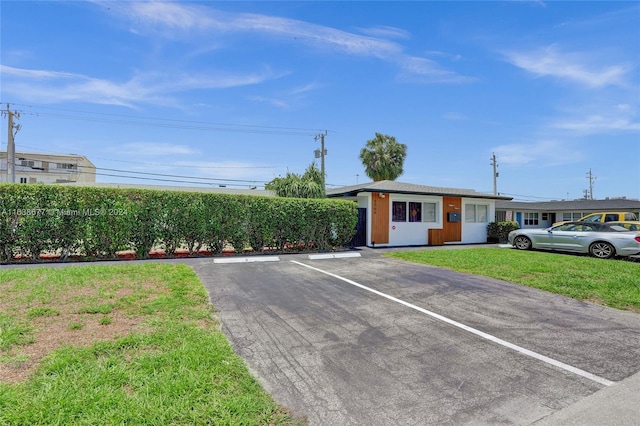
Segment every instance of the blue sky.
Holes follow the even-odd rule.
[[[498,191],[517,200],[579,199],[588,186],[587,171],[593,170],[595,198],[618,197],[640,198],[640,4],[636,2],[563,2],[547,1],[469,2],[66,2],[1,1],[1,103],[21,112],[17,151],[85,154],[98,168],[98,181],[174,185],[174,180],[249,188],[288,172],[302,173],[313,160],[320,143],[313,138],[325,130],[327,187],[367,182],[358,151],[378,132],[391,135],[409,147],[402,182],[493,192],[491,157],[494,152],[499,165]],[[4,118],[0,135],[0,149],[6,150],[7,130]],[[135,176],[168,181],[137,180],[120,176]]]

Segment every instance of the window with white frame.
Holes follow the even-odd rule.
[[[465,204],[465,222],[485,223],[488,222],[488,205],[482,204]]]
[[[583,217],[585,215],[581,212],[563,212],[562,217],[562,221],[576,221]]]
[[[433,202],[427,202],[423,203],[423,222],[436,222],[438,221],[437,208],[437,203]]]
[[[392,204],[392,222],[407,222],[407,203],[405,202],[394,201]]]
[[[56,166],[58,169],[69,170],[77,170],[77,166],[76,164],[64,163],[57,163]]]
[[[438,218],[438,203],[434,202],[416,202],[394,201],[392,204],[392,222],[426,222],[428,223],[437,222]]]
[[[529,226],[538,225],[539,223],[539,213],[537,212],[524,212],[524,225],[531,225]]]

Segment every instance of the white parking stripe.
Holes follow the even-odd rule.
[[[325,254],[312,254],[307,257],[311,260],[330,259],[341,258],[346,258],[361,257],[360,253],[327,253]]]
[[[258,262],[276,262],[280,260],[278,256],[249,256],[247,257],[230,257],[214,258],[213,262],[214,264],[231,263],[235,263]]]
[[[551,358],[537,353],[506,341],[489,334],[463,324],[399,299],[330,272],[296,261],[291,262],[305,267],[335,278],[405,306],[430,316],[446,323],[464,330],[488,340],[559,368],[591,380],[606,386],[612,386],[614,382]]]

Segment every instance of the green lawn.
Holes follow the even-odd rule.
[[[146,264],[138,265],[20,269],[0,269],[0,425],[52,424],[67,425],[143,424],[148,425],[302,425],[304,420],[294,418],[275,403],[250,374],[242,360],[235,354],[219,328],[205,290],[193,271],[185,265]]]
[[[461,272],[489,277],[538,288],[585,301],[589,301],[617,308],[640,312],[640,263],[620,260],[603,260],[588,257],[531,251],[518,251],[514,249],[494,248],[473,248],[454,250],[431,250],[389,253],[389,257],[446,268]]]

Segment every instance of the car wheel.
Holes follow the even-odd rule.
[[[594,242],[589,248],[589,253],[593,256],[597,258],[606,259],[613,257],[615,254],[615,248],[610,244],[606,242]]]
[[[518,249],[523,250],[527,250],[531,249],[532,245],[531,241],[528,237],[524,236],[517,236],[514,240],[514,246]]]

